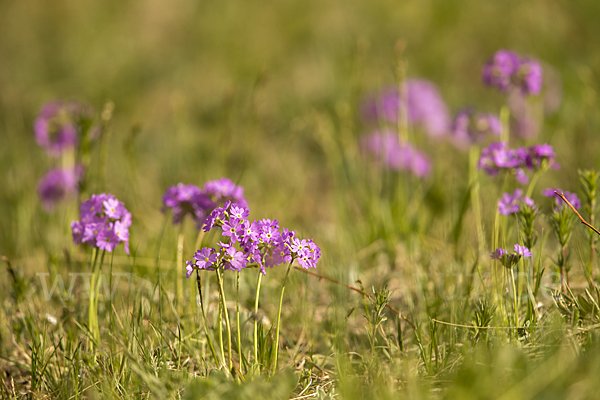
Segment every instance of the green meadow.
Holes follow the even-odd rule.
[[[600,236],[580,221],[599,228],[597,194],[600,166],[600,1],[373,0],[161,1],[0,1],[0,344],[0,393],[3,399],[432,399],[596,399],[600,389]],[[230,236],[220,236],[222,220],[206,234],[198,217],[186,214],[178,224],[162,196],[178,183],[200,187],[223,177],[242,188],[251,221],[268,218],[321,248],[319,261],[308,268],[293,240],[280,247],[290,257],[262,273],[250,260],[237,273],[223,248],[245,249]],[[109,251],[89,243],[74,243],[72,221],[81,220],[80,208],[93,194],[112,193],[131,214],[127,252],[122,242]],[[523,85],[501,90],[483,81],[482,70],[498,50],[509,50],[542,66],[542,88],[525,96]],[[414,117],[408,84],[416,79],[430,81],[445,104],[448,119],[443,134],[427,134],[427,120]],[[502,132],[459,144],[453,117],[466,107],[495,116]],[[40,181],[50,169],[82,167],[73,192],[54,194],[50,205],[44,202]],[[59,154],[50,154],[40,143],[38,129],[56,135],[54,124],[73,125],[77,143]],[[85,119],[57,113],[46,128],[38,128],[45,103],[86,104]],[[186,279],[186,265],[200,248],[221,249],[217,271],[195,265]],[[490,144],[502,141],[514,152],[515,165],[498,156],[484,162]],[[506,214],[497,204],[518,189],[536,204],[529,207],[522,196]],[[541,194],[546,188],[579,196],[578,214],[556,195]],[[391,120],[383,113],[385,91],[400,91]],[[389,144],[365,145],[372,132],[389,133]],[[511,75],[510,85],[524,84],[530,69]],[[273,256],[261,236],[262,262]],[[513,245],[525,245],[530,254],[514,252]],[[534,153],[546,143],[553,153]],[[377,115],[366,116],[369,102]],[[416,150],[424,157],[417,167]],[[468,129],[484,129],[474,121]]]

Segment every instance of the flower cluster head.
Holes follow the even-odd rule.
[[[419,177],[424,177],[430,174],[431,170],[431,163],[427,155],[419,151],[419,150],[407,143],[400,143],[398,135],[389,130],[380,132],[376,132],[366,136],[361,139],[360,145],[363,151],[373,156],[377,161],[393,170],[400,171],[409,171]]]
[[[46,149],[48,154],[54,156],[59,156],[64,149],[75,146],[78,141],[78,129],[80,122],[84,119],[92,121],[93,111],[90,106],[75,102],[71,102],[53,101],[45,104],[42,108],[34,124],[35,137],[38,144]]]
[[[498,210],[500,214],[504,215],[508,215],[518,213],[523,205],[533,208],[535,208],[535,204],[531,198],[527,196],[523,196],[523,190],[517,188],[512,195],[508,193],[503,193],[502,198],[498,202]]]
[[[84,243],[97,248],[111,252],[119,243],[123,242],[125,247],[125,252],[129,255],[129,228],[131,225],[131,213],[125,208],[124,203],[119,201],[113,195],[103,193],[96,195],[92,195],[91,199],[85,201],[81,204],[80,211],[80,220],[72,222],[71,226],[74,244],[79,244]]]
[[[562,193],[569,202],[575,209],[579,209],[581,207],[581,203],[576,193],[567,192],[563,192],[560,188],[549,188],[542,191],[542,194],[547,197],[555,197],[555,205],[554,210],[559,211],[563,209],[566,205],[564,201],[562,200],[560,196],[556,195],[555,191],[559,193]]]
[[[487,113],[477,113],[473,108],[469,107],[458,112],[453,121],[450,129],[453,139],[457,146],[462,147],[466,147],[472,143],[480,143],[488,136],[499,136],[502,132],[502,126],[499,118],[495,115]]]
[[[71,169],[56,168],[49,171],[38,183],[38,193],[41,199],[43,207],[48,211],[50,211],[54,209],[57,203],[78,192],[78,182],[81,178],[83,171],[82,166],[77,166],[75,170]]]
[[[407,79],[401,94],[397,87],[386,90],[378,96],[367,99],[362,108],[362,113],[365,120],[379,122],[397,123],[400,115],[400,110],[406,114],[410,124],[424,130],[430,137],[440,137],[447,133],[450,122],[448,109],[435,84],[429,81],[421,79]]]
[[[511,268],[522,258],[528,258],[532,256],[531,251],[526,247],[515,243],[514,248],[514,254],[510,254],[505,249],[499,248],[491,252],[491,257],[493,260],[497,260],[501,261],[503,265],[507,268]]]
[[[535,171],[539,169],[548,167],[559,168],[559,165],[555,161],[555,155],[551,145],[545,144],[528,147],[521,147],[514,149],[509,148],[506,142],[495,142],[483,149],[478,165],[478,168],[483,170],[491,176],[495,176],[500,172],[508,172],[514,174],[517,180],[523,184],[527,183],[529,179],[525,172],[525,169]]]
[[[168,208],[172,211],[174,224],[180,223],[186,215],[190,215],[192,219],[196,222],[198,229],[202,229],[205,219],[216,207],[224,205],[228,200],[242,207],[247,207],[247,202],[243,195],[243,188],[234,184],[232,181],[226,178],[221,179],[207,182],[202,189],[194,185],[185,185],[182,183],[168,188],[163,197],[163,212]]]
[[[207,218],[203,229],[207,232],[216,229],[220,231],[222,238],[215,248],[202,248],[195,253],[193,260],[186,262],[187,275],[188,279],[194,270],[199,269],[214,270],[219,269],[240,271],[247,267],[259,267],[262,273],[266,274],[266,267],[271,267],[285,263],[290,263],[296,260],[304,268],[316,267],[321,254],[320,248],[310,239],[300,239],[295,236],[295,232],[280,227],[277,220],[264,219],[251,222],[247,219],[249,214],[248,209],[228,200],[224,206],[215,208]]]
[[[483,80],[486,85],[493,86],[506,93],[517,90],[524,95],[538,95],[542,87],[542,69],[540,64],[536,61],[528,57],[520,57],[517,53],[506,50],[500,50],[491,57],[484,66],[482,72],[482,76]]]

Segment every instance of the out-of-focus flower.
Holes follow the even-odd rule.
[[[243,188],[234,184],[232,181],[226,178],[207,182],[202,189],[194,185],[186,185],[180,183],[167,189],[166,193],[163,197],[163,211],[170,209],[173,214],[173,224],[179,224],[187,214],[196,222],[198,229],[201,229],[204,224],[206,218],[216,207],[225,205],[226,201],[231,201],[236,205],[243,208],[247,208],[247,204],[246,200],[243,196]]]
[[[129,228],[131,225],[131,215],[122,202],[118,201],[113,195],[103,193],[101,194],[94,194],[90,199],[83,202],[80,208],[80,220],[73,221],[71,225],[74,243],[79,244],[83,243],[100,249],[112,252],[119,243],[124,243],[126,253],[129,254]]]
[[[507,268],[511,268],[522,258],[528,258],[532,256],[531,251],[526,247],[515,243],[514,248],[515,253],[510,254],[505,249],[499,248],[491,252],[491,258],[500,261]]]
[[[480,159],[478,163],[478,168],[483,170],[491,176],[495,176],[500,172],[508,172],[514,174],[516,178],[520,183],[524,184],[528,182],[528,178],[524,170],[525,168],[529,170],[534,171],[544,168],[559,168],[559,166],[555,161],[555,155],[552,146],[545,144],[538,145],[513,149],[508,148],[507,142],[496,142],[483,149]]]
[[[361,148],[366,152],[373,156],[376,160],[393,170],[402,171],[410,171],[418,177],[426,177],[431,171],[431,164],[429,159],[426,155],[407,143],[401,144],[399,140],[398,135],[391,131],[382,131],[373,133],[362,138],[360,144]]]
[[[517,71],[519,67],[519,58],[516,53],[508,50],[498,50],[484,66],[482,72],[482,77],[485,84],[496,87],[503,92],[507,92],[511,85],[511,80],[513,76]]]
[[[523,196],[523,190],[517,188],[512,195],[507,193],[503,193],[502,198],[498,202],[498,210],[500,214],[505,215],[516,214],[520,210],[522,203],[530,207],[535,207],[533,200],[527,196]]]
[[[409,123],[413,126],[422,130],[431,137],[439,137],[447,134],[450,124],[450,116],[446,105],[435,84],[423,79],[407,79],[404,86],[403,93],[399,92],[397,88],[393,88],[383,91],[379,96],[370,98],[363,104],[362,113],[366,121],[397,123],[401,110],[406,113]]]
[[[89,106],[75,102],[69,102],[53,101],[45,104],[42,108],[34,124],[35,137],[38,144],[46,149],[48,154],[54,156],[59,156],[64,149],[75,146],[78,141],[78,127],[83,118],[91,120],[94,111]]]
[[[71,169],[56,168],[49,171],[38,183],[38,193],[41,199],[43,207],[48,211],[53,210],[57,203],[63,200],[70,195],[77,193],[77,187],[78,179],[74,171]]]
[[[562,193],[575,209],[579,209],[581,207],[581,203],[576,193],[568,192],[564,192],[558,188],[548,188],[544,190],[543,189],[542,194],[547,197],[555,197],[555,211],[561,210],[566,205],[562,199],[557,195],[554,192]]]
[[[455,117],[452,123],[451,130],[452,138],[455,144],[459,147],[464,148],[473,143],[481,143],[488,136],[500,136],[502,130],[502,126],[500,120],[496,115],[485,113],[476,113],[473,108],[469,107],[458,112]]]
[[[482,72],[482,78],[485,84],[496,87],[503,92],[509,92],[517,90],[524,95],[538,95],[542,87],[542,69],[540,63],[529,57],[520,57],[514,52],[506,50],[500,50],[493,55],[484,66]]]

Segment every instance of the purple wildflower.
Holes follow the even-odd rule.
[[[222,235],[229,237],[232,243],[236,243],[243,234],[244,232],[244,227],[240,220],[235,218],[231,218],[227,221],[225,221],[221,227],[222,229]]]
[[[449,129],[450,120],[447,107],[436,86],[432,82],[421,79],[408,79],[405,83],[402,96],[396,88],[386,90],[378,97],[367,100],[363,106],[362,113],[366,120],[384,121],[391,123],[397,123],[401,107],[407,114],[409,123],[424,130],[431,137],[439,137],[445,135]]]
[[[517,75],[519,78],[517,82],[521,91],[525,95],[537,95],[541,92],[542,86],[542,67],[538,62],[532,59],[526,59],[521,61]]]
[[[231,246],[226,247],[222,247],[223,252],[224,266],[223,264],[224,269],[229,270],[241,271],[242,269],[246,267],[247,260],[247,256],[242,251],[238,251],[235,247]]]
[[[483,170],[491,176],[496,176],[501,171],[517,171],[525,166],[525,161],[524,154],[516,149],[511,149],[507,147],[507,143],[503,142],[496,142],[483,149],[478,165],[478,168]]]
[[[519,67],[519,58],[517,54],[511,51],[505,50],[501,50],[496,52],[488,62],[483,66],[482,77],[485,85],[494,86],[505,93],[510,87],[512,77],[517,71]]]
[[[72,222],[71,227],[73,236],[73,240],[75,244],[85,243],[93,247],[112,252],[118,244],[124,243],[126,253],[129,254],[129,228],[131,225],[131,215],[127,210],[122,202],[118,201],[113,195],[103,193],[98,195],[94,194],[91,198],[82,203],[80,209],[80,220]]]
[[[194,185],[185,185],[181,182],[175,186],[168,188],[163,198],[163,212],[168,208],[172,211],[174,224],[180,223],[186,215],[190,215],[198,225],[204,221],[206,210],[207,199],[202,194],[200,188]]]
[[[402,171],[410,171],[415,175],[419,177],[424,177],[430,174],[431,170],[431,164],[428,156],[418,150],[407,143],[401,144],[397,135],[391,131],[387,130],[382,132],[376,132],[362,138],[360,144],[362,149],[373,156],[377,160],[393,170]]]
[[[557,211],[562,209],[566,205],[562,199],[557,195],[554,192],[562,193],[575,209],[579,209],[581,207],[581,203],[576,193],[568,192],[564,192],[558,188],[549,188],[542,191],[542,194],[547,197],[555,197],[555,210]]]
[[[528,258],[532,256],[532,254],[530,250],[527,247],[519,245],[520,244],[515,244],[514,247],[514,252],[525,258]]]
[[[518,212],[520,207],[520,202],[522,197],[523,191],[520,189],[516,189],[512,195],[507,193],[503,193],[502,198],[498,202],[498,209],[500,214],[505,215],[509,215]]]
[[[507,251],[501,248],[499,248],[494,251],[491,252],[491,258],[495,260],[499,260],[505,255],[508,253]]]
[[[69,102],[53,101],[45,104],[42,108],[34,124],[35,137],[38,144],[46,149],[47,153],[52,156],[59,156],[64,149],[75,146],[78,141],[78,132],[79,124],[82,119],[92,119],[93,111],[90,106],[75,102]]]
[[[58,168],[49,171],[40,181],[38,184],[38,193],[41,199],[43,207],[48,211],[53,210],[57,203],[69,196],[75,194],[77,191],[77,178],[72,170]]]
[[[507,268],[512,268],[522,257],[526,258],[531,257],[532,253],[530,251],[527,247],[516,244],[515,243],[514,248],[515,253],[510,254],[505,249],[499,248],[491,252],[491,258],[499,261]]]
[[[542,68],[538,62],[528,57],[520,58],[516,53],[506,50],[499,50],[484,66],[482,72],[482,77],[485,84],[496,87],[501,91],[507,93],[517,90],[523,95],[538,95],[542,87]]]
[[[451,132],[454,143],[459,147],[464,148],[473,143],[479,143],[483,141],[487,135],[500,136],[502,128],[499,118],[493,114],[477,113],[470,107],[458,112],[452,123]]]
[[[215,204],[213,208],[225,204],[228,200],[242,208],[247,208],[247,202],[243,195],[243,187],[237,186],[228,178],[221,178],[221,179],[210,181],[206,183],[202,191],[203,195]]]
[[[214,270],[214,266],[212,269],[211,268],[217,261],[219,254],[214,252],[214,250],[210,248],[203,248],[195,253],[194,258],[196,260],[195,264],[198,269],[202,269]]]
[[[502,198],[498,202],[498,210],[500,214],[504,215],[508,215],[513,214],[519,212],[521,205],[524,204],[532,208],[535,208],[535,204],[531,198],[527,196],[523,196],[523,190],[519,189],[516,189],[511,196],[509,193],[503,193]]]

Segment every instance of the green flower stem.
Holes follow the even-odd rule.
[[[221,361],[223,367],[225,363],[225,357],[223,339],[222,324],[223,308],[222,299],[220,299],[219,304],[218,323],[217,330],[218,328],[219,349],[220,347]]]
[[[200,306],[203,320],[203,328],[205,332],[205,336],[210,349],[216,364],[219,365],[219,360],[214,349],[214,344],[213,346],[212,340],[208,332],[207,321],[203,302],[202,291],[200,272],[197,268],[196,273],[196,280],[199,297],[200,302]]]
[[[240,277],[240,273],[238,270],[236,280],[236,318],[237,338],[237,342],[239,362],[239,367],[240,371],[242,370],[243,362],[241,339],[240,315],[239,302],[239,295]]]
[[[258,311],[260,292],[261,285],[262,275],[261,271],[259,269],[258,274],[256,288],[256,292],[254,312],[254,334],[253,338],[254,352],[254,368],[256,369],[258,365],[259,358],[258,353]]]
[[[90,284],[90,299],[88,315],[88,327],[91,333],[94,342],[93,347],[100,346],[100,336],[98,320],[98,296],[100,284],[100,277],[103,262],[106,251],[103,249],[99,265],[97,262],[98,253],[97,248],[94,248],[92,255],[93,261],[92,269],[93,271]],[[94,360],[95,362],[96,352],[94,352]]]
[[[480,156],[479,148],[476,146],[471,146],[469,152],[469,166],[468,172],[469,184],[471,187],[471,201],[476,222],[479,253],[484,254],[485,252],[485,237],[482,223],[481,210],[480,188],[477,167],[477,163]]]
[[[513,293],[514,301],[514,325],[517,329],[519,327],[518,308],[518,295],[516,289],[516,285],[514,273],[514,268],[510,268],[511,277]]]
[[[183,282],[182,282],[184,274],[183,259],[184,236],[183,229],[184,221],[182,221],[180,225],[177,244],[177,249],[176,286],[177,312],[181,316],[183,309]]]
[[[227,331],[228,353],[228,361],[229,371],[231,372],[233,365],[232,351],[231,332],[231,328],[226,305],[226,300],[224,291],[223,286],[223,278],[221,274],[219,269],[216,270],[220,294],[221,303],[224,316],[226,324]],[[222,333],[221,320],[219,327],[221,331],[221,347],[222,345]],[[220,351],[223,351],[222,347]]]
[[[278,311],[276,323],[276,328],[275,341],[273,347],[273,352],[272,373],[274,374],[276,370],[277,366],[278,356],[279,338],[280,326],[280,320],[282,305],[286,282],[293,262],[293,259],[289,264],[284,279],[281,290]]]

